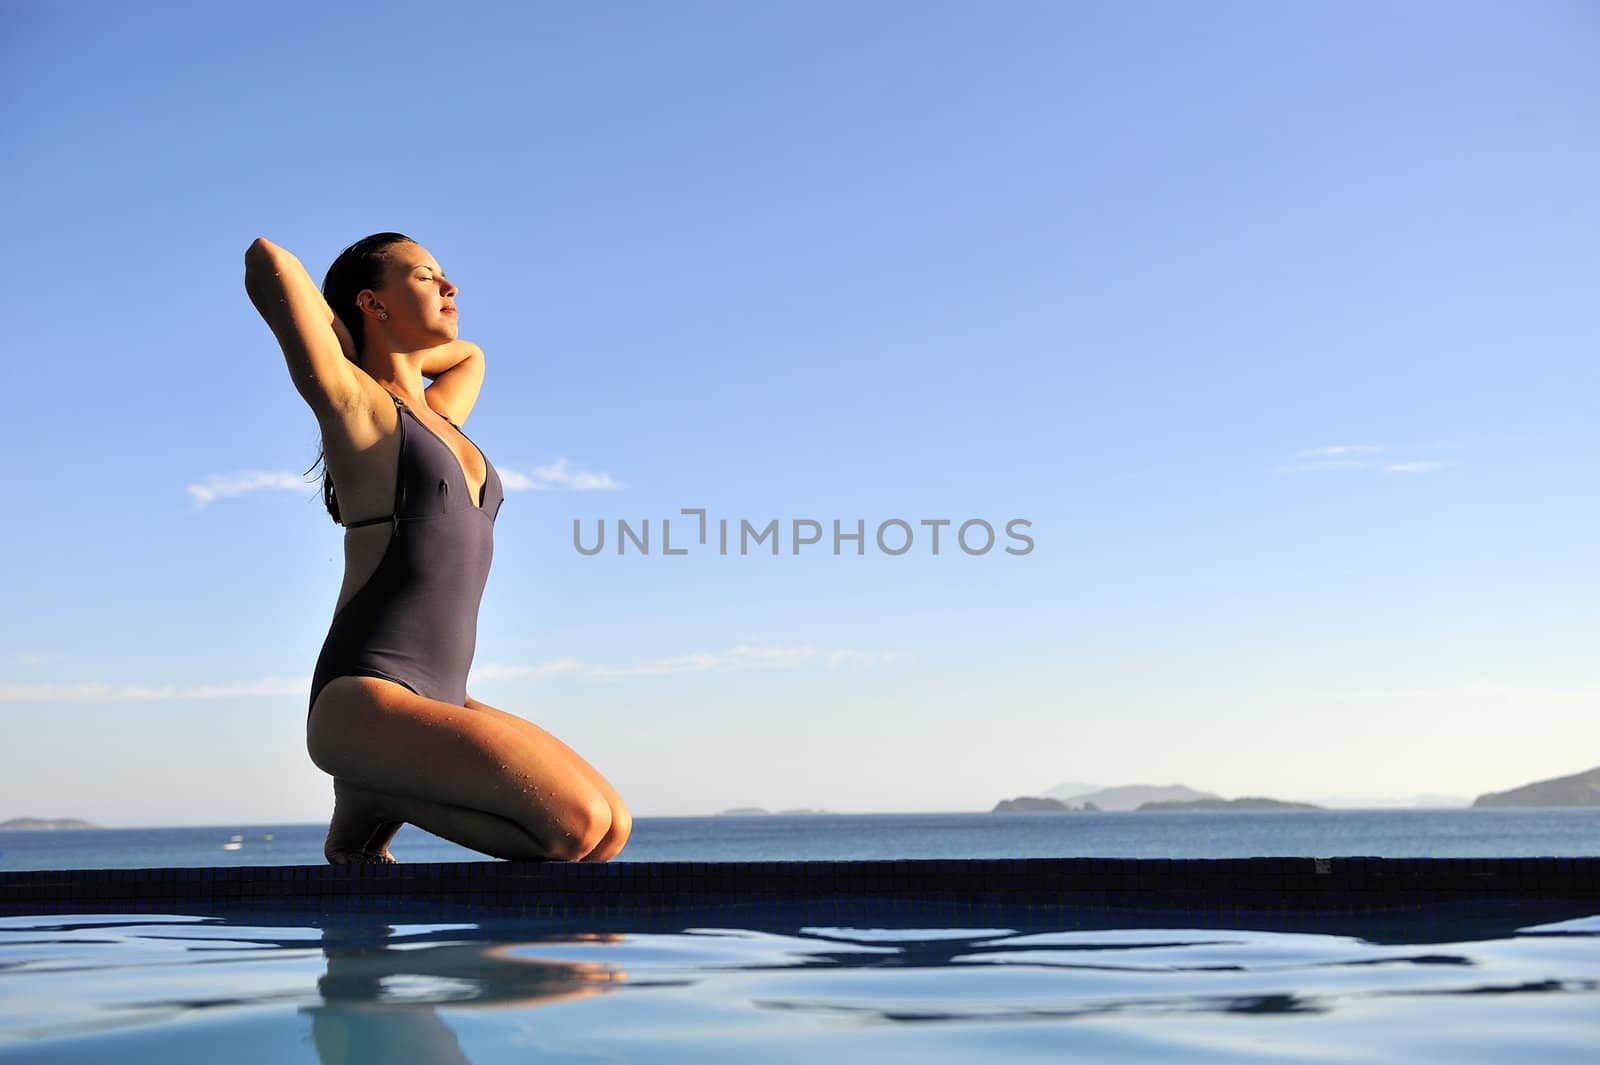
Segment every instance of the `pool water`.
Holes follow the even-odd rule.
[[[390,924],[371,914],[254,911],[222,916],[80,914],[0,917],[0,1062],[454,1063],[541,1062],[1062,1062],[1484,1062],[1593,1063],[1600,1047],[1600,915],[1521,926],[1513,919],[1471,926],[1374,927],[1371,933],[1187,927],[1133,919],[1124,927],[1043,927],[1025,922],[990,928],[832,927],[790,922],[743,928],[618,917],[569,922],[525,918]]]

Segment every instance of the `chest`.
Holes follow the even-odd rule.
[[[406,480],[404,497],[420,503],[431,497],[440,509],[451,510],[463,506],[484,510],[492,516],[503,497],[498,475],[481,450],[457,428],[442,420],[437,427],[429,425],[412,412],[406,411],[413,432],[407,434],[401,476]]]

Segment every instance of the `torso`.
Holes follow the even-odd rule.
[[[389,514],[394,500],[400,438],[399,419],[405,416],[395,405],[388,390],[374,382],[371,390],[377,393],[368,413],[379,438],[364,450],[358,450],[324,430],[326,464],[332,476],[342,519],[347,523]],[[344,535],[344,577],[335,608],[336,613],[366,583],[381,562],[394,528],[391,523],[379,523],[347,530]],[[425,404],[419,406],[400,397],[411,411],[454,454],[475,504],[482,506],[487,485],[487,459],[461,431]]]
[[[476,641],[477,614],[493,558],[493,526],[505,492],[495,469],[472,442],[437,415],[423,414],[387,392],[383,394],[397,421],[391,434],[377,433],[361,453],[356,488],[365,488],[369,510],[340,513],[350,521],[377,520],[345,531],[347,567],[344,584],[313,675],[310,708],[326,685],[340,676],[373,676],[398,683],[425,697],[462,705]],[[475,484],[461,458],[464,443],[482,474]],[[370,503],[375,489],[389,494],[381,510]],[[380,478],[372,467],[387,462],[389,472]],[[448,435],[433,428],[441,422]]]

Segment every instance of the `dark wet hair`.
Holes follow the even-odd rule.
[[[348,331],[354,343],[355,355],[358,361],[365,342],[364,316],[355,302],[361,290],[381,287],[385,272],[392,261],[391,247],[401,243],[416,243],[412,238],[397,232],[382,232],[362,238],[341,251],[329,267],[322,286],[322,293],[329,306]],[[343,524],[332,480],[325,461],[325,448],[321,447],[312,469],[321,462],[323,502],[334,522]]]

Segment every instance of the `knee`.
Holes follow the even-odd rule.
[[[594,850],[613,828],[613,815],[610,807],[597,792],[592,796],[568,808],[556,822],[556,835],[547,849],[550,857],[560,860],[579,860]]]
[[[337,779],[348,776],[353,763],[346,753],[338,748],[336,743],[320,736],[308,736],[307,749],[311,761],[317,768],[330,777]]]
[[[625,843],[631,834],[632,822],[631,812],[624,803],[619,802],[617,806],[612,810],[612,825],[610,834],[614,844],[618,850]]]
[[[632,823],[631,813],[625,804],[619,801],[617,805],[611,808],[611,826],[608,833],[588,856],[589,861],[600,861],[609,860],[622,850],[631,833]]]

